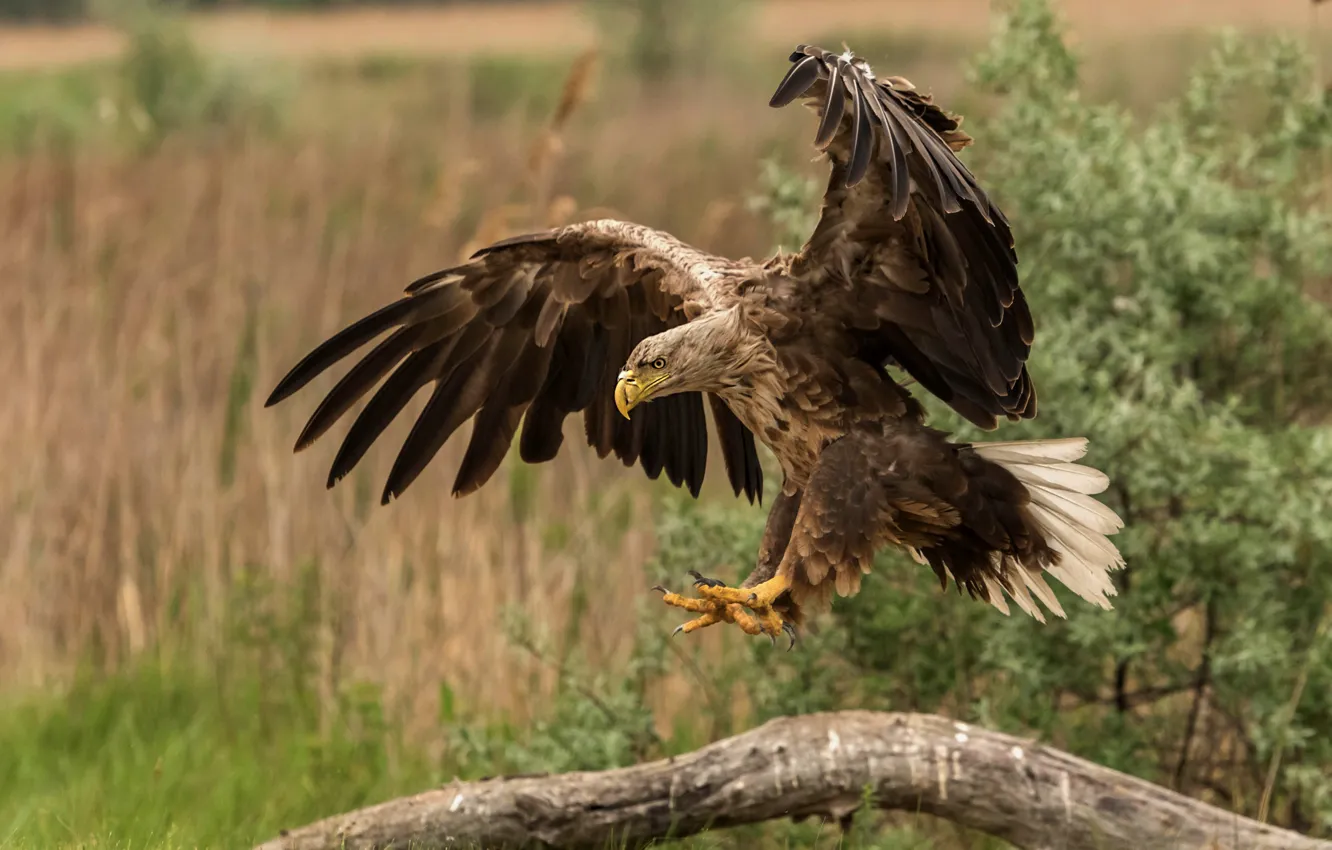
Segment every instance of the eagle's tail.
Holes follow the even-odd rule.
[[[1030,498],[1017,509],[1023,525],[1034,537],[1043,538],[1040,557],[1015,557],[1016,553],[990,552],[992,570],[985,570],[990,603],[1007,613],[1004,591],[1025,611],[1043,622],[1039,607],[1033,603],[1033,596],[1061,618],[1066,614],[1042,577],[1042,569],[1082,598],[1106,610],[1112,607],[1108,597],[1117,593],[1110,574],[1124,565],[1123,557],[1108,536],[1124,527],[1119,515],[1092,496],[1105,490],[1110,481],[1103,472],[1074,462],[1085,454],[1088,442],[1083,437],[1032,441],[976,443],[970,446],[978,457],[1003,469],[1019,481]]]

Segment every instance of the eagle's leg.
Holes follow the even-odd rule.
[[[663,602],[669,605],[700,614],[701,615],[677,627],[672,634],[689,633],[719,623],[734,623],[748,634],[756,635],[763,631],[759,621],[749,614],[738,604],[728,604],[708,599],[686,597],[659,587],[653,588],[663,593]]]
[[[766,634],[775,634],[781,632],[783,620],[773,609],[774,604],[792,585],[791,576],[787,573],[779,572],[771,578],[750,587],[733,588],[722,586],[698,586],[699,595],[704,599],[726,604],[738,604],[747,607],[758,616]]]
[[[703,615],[678,628],[676,632],[689,632],[720,622],[735,623],[750,635],[765,634],[774,639],[785,632],[794,644],[794,629],[772,605],[790,586],[790,576],[777,577],[777,569],[785,553],[800,503],[800,492],[789,496],[783,493],[778,496],[769,515],[756,567],[740,588],[729,587],[719,580],[704,577],[695,571],[690,571],[698,598],[687,597],[658,588],[664,595],[664,603]]]

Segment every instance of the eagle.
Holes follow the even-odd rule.
[[[388,473],[382,503],[400,496],[466,421],[473,424],[451,491],[456,498],[472,493],[493,477],[516,439],[523,463],[550,462],[562,448],[565,418],[581,412],[588,445],[699,496],[710,441],[707,410],[734,494],[762,502],[763,476],[756,443],[766,444],[781,469],[781,487],[771,506],[753,571],[737,588],[692,571],[694,597],[657,588],[667,604],[695,614],[676,634],[728,622],[753,635],[796,637],[833,599],[856,594],[879,549],[898,546],[948,584],[1009,614],[1009,601],[1039,621],[1066,614],[1045,578],[1051,576],[1081,598],[1108,610],[1122,556],[1108,537],[1123,527],[1117,514],[1094,497],[1110,483],[1102,472],[1077,463],[1088,447],[1085,438],[967,443],[926,424],[925,409],[907,388],[915,383],[984,431],[1037,415],[1037,397],[1027,364],[1034,336],[1033,318],[1020,285],[1010,223],[956,154],[972,142],[960,121],[902,77],[878,77],[862,57],[800,44],[769,104],[779,108],[800,99],[819,117],[813,144],[832,166],[819,220],[801,250],[758,262],[715,256],[650,227],[619,220],[593,220],[497,241],[458,264],[415,280],[401,296],[320,343],[280,380],[266,405],[285,400],[335,363],[383,336],[324,396],[295,442],[297,452],[312,444],[379,383],[349,428],[332,462],[327,487],[344,477],[421,388],[433,387]]]

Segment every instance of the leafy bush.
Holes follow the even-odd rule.
[[[620,55],[612,57],[625,63],[636,77],[650,82],[715,71],[718,63],[736,54],[734,40],[730,39],[751,4],[746,0],[730,0],[720,3],[709,0],[589,0],[588,8],[603,32],[603,42]]]
[[[1118,105],[1090,106],[1078,93],[1077,63],[1044,0],[1022,0],[1005,19],[974,77],[985,92],[1003,98],[995,116],[976,129],[975,168],[1014,220],[1023,277],[1039,328],[1032,364],[1042,406],[1039,419],[986,436],[935,403],[932,414],[962,440],[1087,435],[1090,461],[1113,479],[1107,498],[1128,524],[1117,540],[1128,562],[1113,613],[1065,598],[1070,620],[1042,626],[939,591],[932,575],[898,554],[885,554],[860,596],[836,605],[837,657],[853,664],[852,674],[825,678],[818,702],[943,711],[1000,728],[1027,730],[1088,757],[1255,815],[1271,795],[1271,818],[1307,832],[1332,833],[1332,740],[1317,731],[1332,728],[1332,514],[1332,369],[1332,314],[1304,293],[1332,273],[1332,238],[1319,155],[1327,151],[1332,110],[1300,45],[1280,38],[1247,41],[1224,35],[1179,98],[1141,127]],[[808,233],[800,212],[818,206],[807,185],[771,177],[762,202],[786,230]]]
[[[237,65],[227,65],[207,57],[199,50],[180,21],[151,6],[126,17],[123,23],[131,42],[119,70],[118,106],[112,111],[126,119],[134,134],[147,141],[156,141],[171,133],[189,127],[274,126],[279,119],[284,92],[272,68],[256,70]]]
[[[0,19],[31,20],[67,20],[81,18],[97,10],[99,0],[0,0]],[[174,0],[181,7],[204,9],[241,5],[282,8],[324,9],[360,5],[440,5],[461,0],[239,0]],[[488,0],[496,4],[522,2],[522,0]]]
[[[128,49],[113,67],[91,66],[56,72],[16,73],[0,77],[0,146],[22,150],[86,140],[123,140],[152,146],[174,132],[187,130],[242,131],[280,128],[294,78],[269,62],[233,62],[205,55],[194,43],[182,22],[155,2],[136,5],[117,5],[107,17],[128,36]]]

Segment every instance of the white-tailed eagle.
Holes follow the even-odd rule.
[[[878,78],[861,58],[801,45],[770,103],[779,108],[801,97],[819,115],[815,141],[832,165],[820,220],[801,252],[756,263],[709,255],[651,227],[615,220],[589,221],[496,242],[460,264],[410,283],[405,295],[347,327],[314,349],[280,381],[267,404],[287,398],[329,367],[387,332],[323,398],[296,443],[304,449],[380,383],[351,426],[331,466],[329,487],[348,472],[416,392],[429,385],[432,392],[388,474],[383,501],[400,495],[465,421],[475,420],[452,490],[458,497],[480,488],[498,468],[516,436],[523,462],[548,462],[560,450],[566,416],[581,412],[590,446],[699,494],[709,439],[704,409],[710,410],[731,486],[753,501],[763,488],[755,441],[766,443],[779,461],[784,480],[769,515],[755,570],[738,589],[696,575],[697,599],[666,592],[665,602],[698,614],[682,630],[733,622],[751,634],[792,635],[808,613],[829,607],[832,594],[853,595],[880,547],[900,545],[940,577],[1007,612],[1009,599],[1041,621],[1040,603],[1061,617],[1064,612],[1044,577],[1051,575],[1083,599],[1108,609],[1121,556],[1108,537],[1122,526],[1118,515],[1092,497],[1109,484],[1103,473],[1075,463],[1087,449],[1082,439],[960,444],[925,424],[922,406],[885,368],[892,365],[984,430],[1036,415],[1036,395],[1026,367],[1034,324],[1019,283],[1010,225],[955,154],[972,141],[953,117],[900,77]]]

